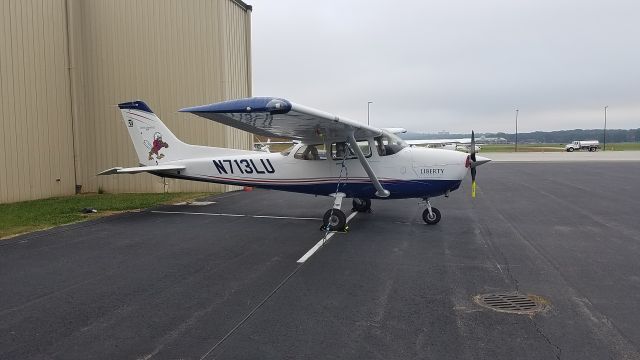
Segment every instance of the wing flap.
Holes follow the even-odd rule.
[[[128,174],[134,174],[144,172],[162,172],[171,171],[184,170],[186,166],[180,165],[157,165],[153,166],[147,166],[126,168],[120,167],[116,167],[105,170],[97,174],[98,175]]]

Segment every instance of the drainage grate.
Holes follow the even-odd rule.
[[[511,293],[493,293],[489,294],[479,295],[474,298],[479,305],[498,311],[511,313],[526,314],[530,314],[542,310],[544,305],[544,302],[541,297],[532,295],[526,295]]]

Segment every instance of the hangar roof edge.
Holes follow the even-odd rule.
[[[244,1],[240,0],[230,0],[233,2],[237,5],[239,6],[246,11],[252,11],[252,5],[246,4]]]

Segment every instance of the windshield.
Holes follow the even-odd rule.
[[[383,130],[381,136],[375,138],[376,146],[379,156],[386,156],[394,154],[406,147],[409,145],[402,139],[396,135],[387,131]]]
[[[393,144],[400,147],[401,148],[407,147],[408,145],[405,141],[398,136],[385,130],[383,130],[383,139],[385,136],[388,140],[390,144]]]

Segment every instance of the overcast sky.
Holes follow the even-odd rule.
[[[640,122],[640,1],[636,0],[551,0],[417,1],[247,0],[253,6],[252,28],[253,96],[277,96],[366,123],[367,101],[371,101],[371,124],[382,127],[402,126],[412,131],[489,132],[514,132],[515,109],[519,109],[519,132],[604,127],[604,105],[608,105],[607,128],[639,128]]]

